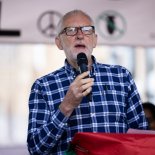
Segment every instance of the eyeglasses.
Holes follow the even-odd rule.
[[[80,31],[81,29],[81,32],[85,35],[90,35],[95,32],[95,27],[93,26],[83,26],[79,27],[67,27],[63,29],[60,33],[61,34],[65,33],[67,36],[73,36],[77,34],[79,29]]]

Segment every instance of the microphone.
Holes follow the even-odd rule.
[[[82,73],[88,71],[88,60],[86,54],[81,52],[81,54],[80,52],[77,56],[77,63],[79,67],[80,71],[80,73]],[[92,92],[91,92],[86,96],[88,100],[88,101],[92,101]],[[84,78],[89,78],[89,76],[88,76]]]

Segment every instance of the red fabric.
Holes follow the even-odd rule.
[[[84,133],[80,132],[82,133],[77,133],[74,137],[71,143],[72,143],[75,148],[74,149],[76,153],[76,155],[155,155],[155,135],[147,134],[117,134],[97,133]]]

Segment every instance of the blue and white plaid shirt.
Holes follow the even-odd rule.
[[[59,106],[63,99],[70,85],[78,74],[65,60],[65,66],[58,70],[41,78],[36,80],[32,87],[32,88],[29,100],[29,118],[28,137],[27,139],[29,151],[34,155],[50,155],[48,154],[57,155],[63,155],[67,149],[70,141],[71,141],[75,133],[80,132],[94,132],[117,133],[126,133],[129,128],[143,129],[147,129],[148,125],[143,112],[140,97],[133,79],[129,71],[124,68],[120,66],[108,65],[97,63],[93,56],[93,61],[94,61],[90,75],[94,78],[94,84],[92,88],[92,101],[88,102],[86,98],[84,98],[79,106],[75,109],[70,117],[65,117],[61,111],[59,110]]]

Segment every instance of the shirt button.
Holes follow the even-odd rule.
[[[56,139],[59,139],[60,137],[60,135],[56,135]]]
[[[63,124],[66,126],[69,124],[65,123]]]

